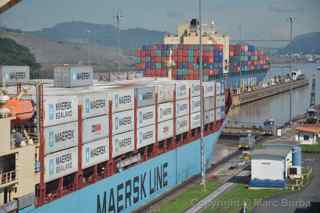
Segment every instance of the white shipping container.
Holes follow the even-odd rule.
[[[126,153],[134,150],[134,133],[135,132],[131,131],[129,132],[128,132],[112,136],[112,149],[113,147],[112,154],[113,158]]]
[[[130,131],[134,129],[134,114],[133,110],[128,110],[130,111],[126,111],[115,113],[112,116],[112,133],[113,135],[118,134],[125,132]]]
[[[146,87],[136,88],[135,91],[137,103],[138,108],[139,107],[143,107],[153,105],[155,104],[155,91],[154,87],[148,86],[144,86]]]
[[[134,108],[134,89],[132,88],[127,88],[125,89],[118,89],[112,90],[110,91],[112,102],[112,108],[113,112],[117,112],[122,111],[129,110]]]
[[[200,96],[200,81],[198,80],[192,80],[187,82],[189,82],[189,84],[191,92],[191,96],[193,97],[196,96]]]
[[[171,102],[167,103],[163,103],[158,105],[158,122],[160,122],[174,118],[173,117],[173,103]]]
[[[201,109],[201,107],[200,96],[195,96],[197,97],[192,97],[191,102],[191,113],[199,112]]]
[[[221,93],[221,84],[218,80],[216,83],[216,95],[220,95]]]
[[[137,110],[138,124],[138,128],[139,128],[150,125],[155,123],[155,106],[150,106],[148,107],[140,108]]]
[[[204,100],[204,110],[207,111],[211,110],[215,108],[215,97],[217,96],[212,96],[210,97],[206,97]]]
[[[82,150],[82,168],[84,169],[89,167],[100,163],[108,160],[109,158],[109,143],[108,138],[104,138],[97,141],[91,142],[83,145]]]
[[[78,142],[78,126],[77,122],[74,122],[70,123],[48,127],[44,129],[45,145],[45,154],[47,154],[65,149],[67,149],[74,146],[77,146]]]
[[[74,96],[45,96],[44,99],[44,126],[50,126],[69,122],[76,121],[78,117],[78,99]]]
[[[204,124],[207,124],[215,121],[215,110],[209,110],[211,111],[206,111],[204,114]]]
[[[214,96],[215,94],[215,81],[210,81],[208,82],[203,82],[204,93],[204,97]]]
[[[189,131],[189,116],[183,116],[176,119],[176,134],[178,135]]]
[[[141,128],[138,129],[137,140],[137,148],[139,149],[145,146],[147,146],[151,144],[155,143],[156,139],[156,134],[155,136],[156,130],[156,128],[154,124],[152,125]]]
[[[217,121],[222,119],[222,117],[221,112],[219,108],[216,108],[216,119],[215,120]]]
[[[45,160],[45,182],[49,182],[56,179],[73,173],[77,171],[78,169],[78,148],[76,147],[74,148],[73,148],[54,153],[46,156],[45,157],[44,162]]]
[[[128,76],[128,73],[126,72],[119,71],[121,72],[110,72],[110,74],[109,78],[111,82],[119,80],[126,80]]]
[[[174,94],[174,90],[175,88],[174,84],[159,84],[155,86],[156,90],[156,92],[158,95],[158,103],[171,102],[173,101]]]
[[[30,67],[28,66],[0,66],[0,82],[6,81],[4,82],[8,85],[16,84],[18,82],[24,83],[30,80]]]
[[[189,97],[189,84],[185,81],[176,81],[176,98],[177,100],[181,99],[185,99]]]
[[[197,128],[201,126],[201,121],[200,112],[196,112],[198,113],[193,113],[191,116],[191,129],[193,129]]]
[[[225,117],[225,108],[224,107],[220,107],[220,111],[221,119],[224,119]]]
[[[225,105],[225,96],[224,95],[220,95],[218,96],[217,97],[217,107],[224,107]]]
[[[105,114],[105,116],[93,117],[95,118],[90,118],[83,120],[83,126],[82,135],[83,143],[91,142],[92,141],[103,138],[108,137],[109,133],[109,123],[108,118]]]
[[[169,121],[164,121],[158,124],[158,141],[160,141],[173,137],[173,120],[167,120]]]
[[[217,94],[222,95],[224,94],[224,88],[225,90],[224,86],[224,82],[216,82],[216,88]]]
[[[189,101],[188,99],[184,99],[184,100],[177,101],[176,104],[176,117],[178,117],[189,114]]]
[[[223,95],[224,95],[225,91],[225,85],[223,81],[220,83],[220,91],[221,89],[220,94]]]
[[[106,93],[87,93],[89,94],[85,94],[79,97],[80,103],[82,104],[83,108],[83,112],[82,114],[83,118],[87,118],[96,116],[103,115],[108,113],[108,98]]]
[[[54,85],[57,87],[72,87],[89,86],[93,84],[93,68],[90,66],[59,66],[54,68]]]

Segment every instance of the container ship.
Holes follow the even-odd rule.
[[[53,80],[29,80],[29,67],[19,66],[0,66],[0,78],[2,85],[0,100],[0,127],[1,131],[0,154],[0,211],[38,213],[74,212],[81,213],[132,212],[157,199],[192,177],[200,174],[201,169],[200,142],[200,108],[200,80],[176,80],[169,77],[150,76],[138,79],[109,82],[93,81],[93,68],[89,66],[76,66],[66,65],[55,67]],[[231,94],[222,80],[210,79],[203,83],[204,117],[204,146],[206,166],[209,167],[214,155],[214,148],[223,128],[225,117],[231,105]]]
[[[233,92],[238,93],[243,89],[257,86],[264,78],[271,66],[270,58],[262,51],[253,45],[247,44],[230,44],[230,37],[227,35],[222,35],[216,30],[213,22],[212,24],[203,26],[203,33],[202,37],[203,49],[203,57],[204,79],[208,81],[215,80],[220,80],[224,79],[227,88],[231,88]],[[177,35],[171,35],[169,34],[164,37],[163,43],[159,44],[146,45],[140,48],[135,51],[136,69],[144,71],[145,76],[171,76],[172,79],[182,80],[199,79],[199,57],[200,53],[199,42],[199,24],[196,19],[192,19],[189,23],[180,24],[177,28]]]

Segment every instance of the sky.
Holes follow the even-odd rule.
[[[168,31],[174,33],[176,28],[176,25],[198,15],[198,0],[24,0],[10,10],[0,15],[0,24],[5,25],[7,27],[28,30],[38,30],[44,28],[53,26],[59,22],[72,21],[83,21],[101,24],[112,24],[115,12],[118,8],[122,11],[123,19],[121,25],[122,29],[139,27],[154,30]],[[296,35],[308,32],[320,32],[320,0],[202,0],[204,21],[210,22],[214,20],[219,31],[227,33],[234,39],[240,39],[240,28],[242,28],[242,39],[287,39],[289,28],[287,17],[291,16],[295,17],[294,32]]]

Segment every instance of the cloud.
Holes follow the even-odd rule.
[[[294,5],[294,3],[290,1],[273,1],[269,6],[269,10],[270,10],[277,13],[303,13],[305,10],[306,9],[302,6]]]

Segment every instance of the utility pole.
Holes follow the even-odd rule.
[[[117,53],[118,58],[117,62],[118,62],[117,64],[118,72],[122,71],[121,70],[120,65],[121,49],[121,39],[120,37],[121,33],[120,26],[121,20],[123,17],[121,11],[122,10],[117,9],[116,14],[114,16],[114,21],[116,26],[117,32],[117,41],[118,49]]]
[[[293,106],[292,105],[292,86],[290,86],[289,99],[289,106],[290,104],[289,111],[289,121],[290,125],[291,125],[293,113],[292,111]],[[293,23],[295,22],[295,18],[290,16],[288,19],[290,26],[290,45],[292,45],[293,38]],[[291,46],[289,50],[290,58],[289,68],[289,72],[292,79],[292,70],[293,54],[293,50],[292,46]]]
[[[200,93],[200,104],[201,108],[200,113],[200,124],[201,122],[200,131],[200,142],[201,170],[201,183],[203,186],[205,190],[206,188],[206,172],[205,157],[204,142],[203,138],[204,134],[203,135],[204,123],[204,97],[203,78],[203,54],[202,35],[202,0],[199,0],[199,30],[200,44],[199,63],[199,76],[201,92]]]
[[[240,75],[239,73],[240,83],[239,87],[240,89],[240,93],[242,92],[243,88],[242,73],[242,65],[241,61],[242,63],[241,56],[241,46],[240,48],[240,62],[239,60],[240,68]],[[242,36],[242,26],[240,23],[239,28],[240,43],[239,41],[240,45],[243,43],[242,40],[243,39]]]

